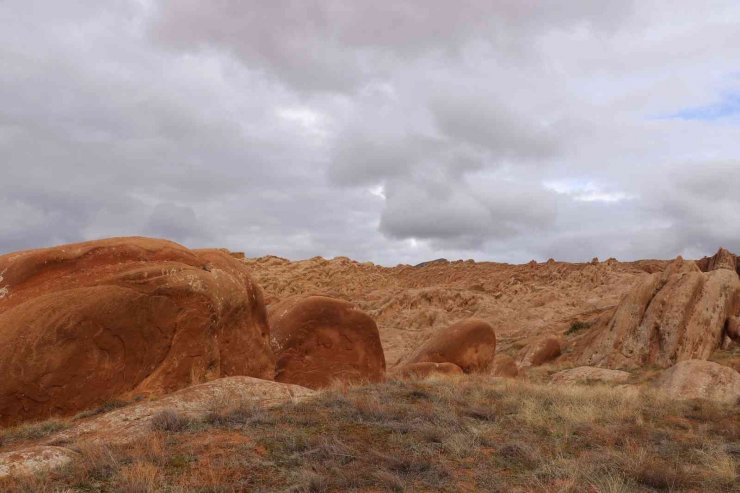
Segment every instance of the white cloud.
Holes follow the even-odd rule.
[[[194,245],[221,245],[257,254],[270,253],[292,257],[345,255],[388,263],[419,261],[442,256],[502,260],[664,257],[687,252],[711,253],[719,244],[740,252],[739,190],[740,148],[737,118],[701,118],[698,109],[726,108],[740,92],[740,66],[735,47],[740,45],[740,4],[730,1],[631,1],[513,2],[412,0],[348,3],[338,0],[215,2],[80,1],[69,3],[12,0],[0,3],[0,198],[6,220],[0,228],[0,252],[114,234],[158,234]]]

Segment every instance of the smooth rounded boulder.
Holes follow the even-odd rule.
[[[655,388],[660,392],[673,398],[682,400],[691,399],[702,399],[715,401],[733,405],[740,403],[740,374],[732,368],[714,362],[692,359],[682,361],[662,372],[654,383]]]
[[[172,241],[134,237],[108,239],[0,255],[0,423],[5,425],[57,415],[68,415],[115,399],[141,395],[162,394],[220,377],[240,375],[271,379],[274,373],[274,357],[269,345],[269,331],[261,290],[251,279],[244,263],[219,250],[190,250]]]
[[[483,320],[470,318],[460,321],[436,333],[413,353],[405,363],[419,363],[423,362],[440,363],[452,363],[460,367],[465,373],[484,372],[490,369],[493,363],[496,349],[496,339],[495,332],[492,326]]]
[[[295,296],[270,305],[268,314],[272,348],[277,358],[275,381],[300,385],[314,389],[326,387],[335,382],[377,382],[383,380],[385,373],[385,360],[377,326],[371,317],[346,301],[323,296]]]

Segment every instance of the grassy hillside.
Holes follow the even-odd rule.
[[[238,491],[571,491],[575,492],[668,491],[738,491],[738,459],[740,455],[740,414],[737,408],[704,402],[676,402],[630,388],[594,386],[561,387],[467,375],[463,378],[389,383],[323,391],[316,399],[266,410],[243,407],[215,413],[200,421],[190,421],[168,411],[159,415],[149,436],[125,447],[89,446],[80,449],[80,458],[74,465],[48,475],[0,484],[0,490],[34,491],[227,492]]]

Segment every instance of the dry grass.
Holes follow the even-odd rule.
[[[285,491],[301,492],[346,491],[554,491],[563,492],[738,491],[738,459],[740,455],[740,415],[737,409],[705,402],[674,402],[634,390],[592,386],[561,387],[479,377],[411,382],[396,382],[324,391],[316,399],[265,410],[242,405],[213,413],[196,423],[169,412],[145,439],[125,447],[83,449],[78,463],[40,479],[19,480],[11,486],[31,490],[26,483],[35,480],[41,492],[68,489],[72,491],[190,492]]]
[[[68,421],[56,418],[52,418],[44,421],[29,423],[3,429],[0,429],[0,447],[6,446],[12,443],[29,440],[34,440],[45,437],[53,433],[69,427],[70,425]]]

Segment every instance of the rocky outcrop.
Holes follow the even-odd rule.
[[[323,296],[297,296],[269,305],[269,321],[271,329],[271,344],[277,358],[275,379],[281,382],[297,384],[314,389],[329,386],[335,381],[350,382],[377,382],[383,379],[385,371],[385,359],[376,324],[369,316],[348,302]]]
[[[0,419],[1,425],[59,415],[67,415],[121,397],[143,394],[160,394],[224,376],[243,375],[272,379],[275,361],[269,345],[269,331],[260,289],[250,278],[244,263],[219,250],[194,251],[169,241],[135,237],[110,239],[14,253],[0,256]]]
[[[660,392],[676,399],[706,399],[731,404],[737,404],[740,400],[740,373],[731,368],[713,362],[693,359],[682,361],[664,371],[654,383],[655,388]]]
[[[725,332],[728,337],[735,342],[740,343],[740,316],[735,316],[728,318],[726,325]]]
[[[734,270],[740,275],[740,264],[738,261],[738,257],[724,248],[720,248],[714,256],[710,257],[706,257],[696,262],[701,271],[708,272],[713,270],[724,269]]]
[[[500,377],[505,377],[512,378],[517,376],[519,371],[516,362],[511,356],[504,354],[497,354],[495,358],[492,371],[492,375]]]
[[[412,378],[421,379],[436,375],[460,375],[464,374],[463,370],[458,366],[452,363],[447,362],[441,363],[421,362],[419,363],[411,363],[394,368],[391,373],[391,377],[398,379],[405,379]]]
[[[552,336],[545,336],[537,339],[520,350],[518,357],[518,364],[519,368],[536,367],[553,360],[561,355],[561,344],[559,338]]]
[[[487,322],[477,319],[465,319],[437,332],[409,357],[406,363],[419,363],[423,362],[442,363],[453,363],[461,368],[465,373],[482,372],[489,370],[493,363],[496,349],[496,338],[494,329]]]
[[[72,462],[77,455],[73,450],[84,444],[124,445],[140,438],[151,431],[154,423],[163,413],[168,413],[185,422],[202,419],[214,412],[227,413],[240,408],[268,408],[288,402],[295,402],[309,397],[315,393],[303,387],[247,377],[238,376],[218,379],[183,389],[159,399],[137,403],[80,421],[69,428],[46,437],[39,443],[18,446],[13,450],[0,453],[0,477],[42,472]],[[55,446],[51,444],[66,444],[63,446]]]
[[[630,373],[625,371],[585,366],[563,370],[556,373],[551,376],[551,382],[561,384],[589,383],[590,382],[617,383],[624,383],[630,378]]]
[[[720,251],[716,256],[716,260],[708,263],[715,269],[703,273],[694,261],[686,261],[679,257],[661,273],[650,274],[637,283],[619,304],[610,320],[595,331],[589,344],[584,348],[580,360],[582,364],[613,368],[634,368],[649,364],[666,368],[678,361],[690,359],[706,359],[721,344],[727,320],[736,312],[740,301],[740,279],[730,263],[724,260],[726,256]]]

